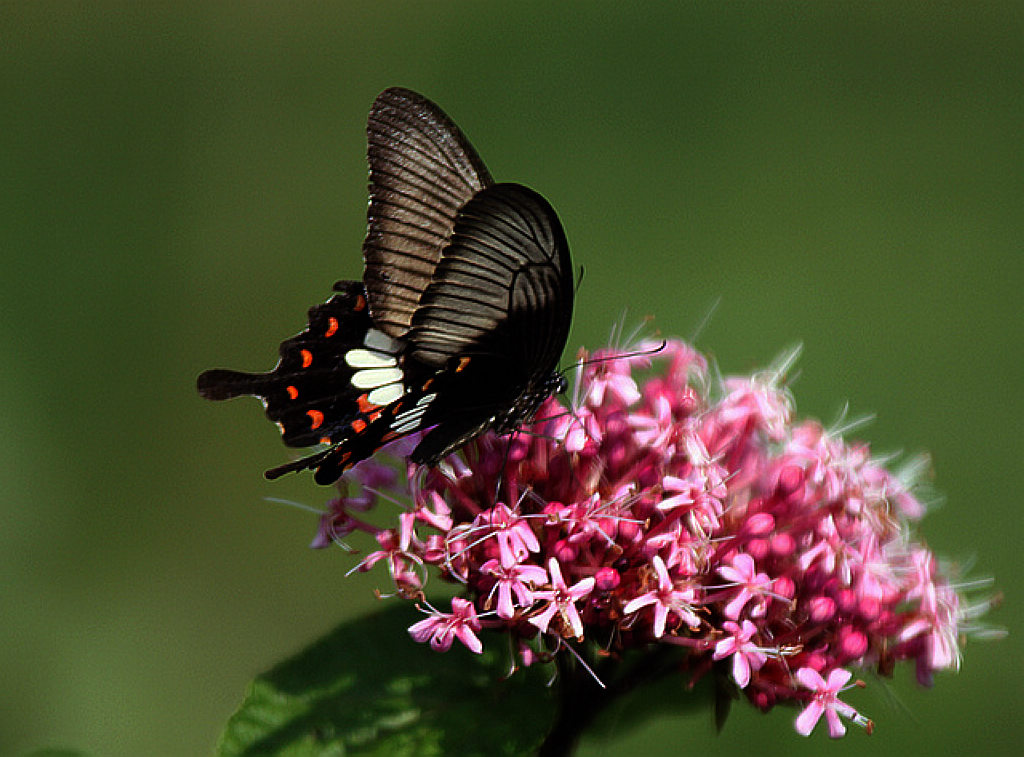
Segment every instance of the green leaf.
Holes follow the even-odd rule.
[[[486,649],[490,646],[502,648],[503,638],[484,635],[485,654],[476,656],[456,643],[448,653],[435,653],[427,646],[410,641],[406,628],[420,618],[405,604],[341,626],[296,656],[254,679],[239,710],[231,718],[218,743],[217,754],[226,757],[241,755],[400,755],[515,755],[535,752],[549,727],[555,706],[553,693],[545,685],[551,670],[546,666],[517,672],[510,680],[501,680],[507,670],[507,656]]]

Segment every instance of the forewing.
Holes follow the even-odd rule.
[[[568,336],[573,300],[572,274],[568,246],[561,224],[549,203],[534,191],[517,184],[495,184],[481,191],[460,211],[450,244],[444,251],[433,280],[424,293],[408,335],[411,355],[421,362],[439,369],[454,358],[478,355],[505,358],[514,372],[530,375],[551,373]]]
[[[436,104],[418,94],[402,88],[390,88],[378,95],[368,119],[369,202],[367,235],[362,248],[365,262],[364,280],[375,326],[393,337],[402,337],[409,327],[421,296],[433,277],[443,249],[449,239],[459,210],[481,189],[493,183],[489,173],[463,133]]]

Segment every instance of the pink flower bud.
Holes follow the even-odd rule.
[[[837,608],[834,600],[828,597],[820,596],[813,599],[809,602],[809,611],[811,619],[817,623],[822,623],[834,617]]]
[[[611,591],[617,588],[621,582],[621,576],[617,571],[609,567],[600,568],[594,575],[595,579],[595,590],[603,592]]]

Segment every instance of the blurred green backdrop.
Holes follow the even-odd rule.
[[[279,341],[303,327],[305,308],[326,297],[335,278],[359,276],[365,205],[364,121],[374,95],[389,84],[413,87],[439,102],[467,132],[497,178],[530,184],[552,200],[586,271],[569,346],[599,345],[624,309],[635,319],[651,313],[664,333],[691,336],[720,299],[698,342],[727,371],[749,371],[795,341],[806,344],[796,394],[799,410],[831,421],[847,399],[854,414],[878,413],[865,435],[878,451],[930,449],[946,504],[923,521],[922,535],[938,553],[977,562],[973,573],[995,575],[1007,601],[989,620],[1016,630],[1021,626],[1021,498],[1013,483],[1022,471],[1022,375],[1024,20],[1021,3],[616,3],[3,3],[0,7],[0,202],[3,527],[0,531],[0,754],[67,745],[106,755],[204,755],[252,676],[345,619],[373,609],[376,575],[343,578],[354,561],[339,550],[309,552],[316,518],[263,500],[272,495],[318,506],[328,497],[307,475],[267,484],[261,471],[287,454],[254,401],[211,406],[195,396],[194,377],[206,367],[269,368]],[[1009,753],[1019,748],[1024,658],[1019,635],[996,644],[968,644],[963,672],[922,693],[906,673],[848,698],[878,721],[873,738],[854,730],[830,754]],[[709,716],[679,717],[617,740],[586,743],[585,754],[749,752],[820,753],[824,738],[799,739],[787,709],[763,717],[740,705],[722,736],[714,737]]]

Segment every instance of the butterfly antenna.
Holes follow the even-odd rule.
[[[573,367],[580,367],[631,358],[658,354],[666,348],[668,341],[663,338],[658,345],[647,349],[634,351],[577,361]]]

